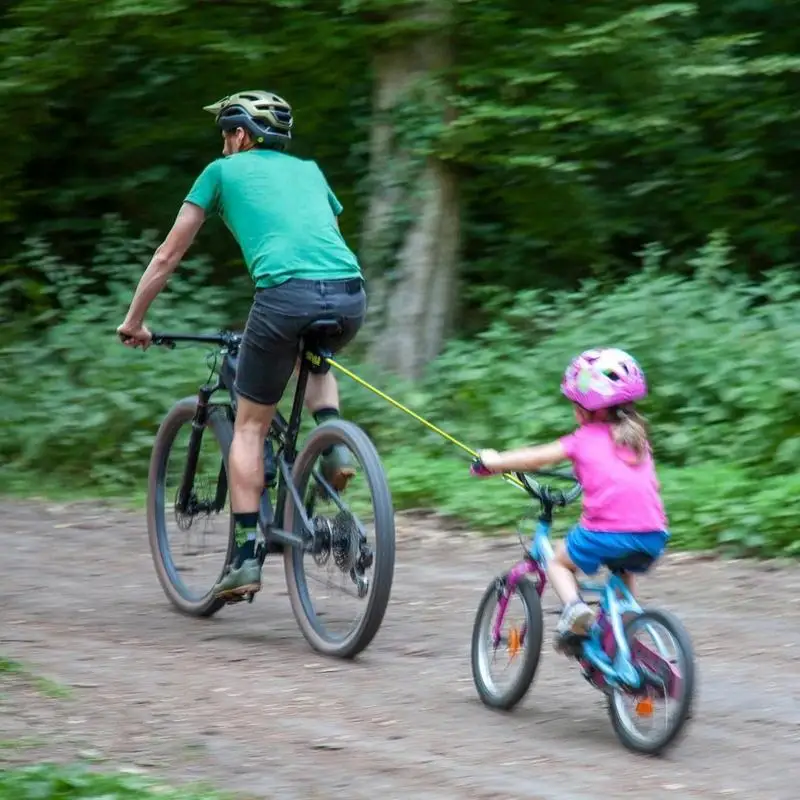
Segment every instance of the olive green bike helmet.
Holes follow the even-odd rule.
[[[231,131],[241,127],[252,136],[257,146],[266,146],[284,150],[291,140],[291,131],[293,124],[293,117],[290,105],[278,95],[266,91],[257,90],[237,92],[203,108],[215,116],[218,127],[223,131]]]

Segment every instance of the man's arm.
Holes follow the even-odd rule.
[[[170,231],[164,241],[156,250],[138,285],[122,327],[139,328],[142,324],[147,311],[154,300],[163,289],[171,275],[194,240],[205,219],[205,211],[195,204],[184,202]]]

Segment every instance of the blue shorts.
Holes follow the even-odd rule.
[[[586,575],[594,575],[608,559],[617,559],[635,552],[644,552],[655,560],[659,558],[665,550],[670,534],[666,531],[637,533],[603,532],[589,531],[578,525],[569,532],[566,538],[567,554],[574,564]]]

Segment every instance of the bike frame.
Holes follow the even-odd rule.
[[[579,659],[587,675],[599,689],[620,688],[632,691],[643,688],[644,675],[634,663],[634,659],[656,675],[669,674],[667,691],[674,698],[680,697],[681,677],[672,665],[652,649],[637,641],[632,654],[624,632],[623,616],[628,613],[642,614],[643,610],[618,575],[612,573],[605,583],[579,581],[581,592],[599,595],[600,612],[589,634],[581,643]],[[525,558],[513,566],[498,582],[498,612],[492,631],[493,644],[496,648],[500,642],[502,625],[510,598],[519,582],[530,575],[535,577],[537,592],[541,598],[547,583],[547,567],[554,554],[549,537],[552,526],[551,510],[545,509],[536,526],[529,550]],[[520,642],[524,643],[526,628],[520,633]]]
[[[276,506],[277,518],[282,519],[287,499],[293,503],[302,528],[302,534],[276,527],[268,486],[264,487],[259,515],[262,528],[267,538],[267,548],[274,543],[312,551],[316,537],[314,528],[292,479],[292,470],[297,454],[297,442],[302,416],[303,403],[311,366],[329,355],[303,345],[295,392],[288,421],[277,409],[265,443],[265,451],[273,440],[279,445],[276,460],[278,479]],[[235,421],[236,399],[233,381],[241,338],[240,334],[154,334],[153,343],[173,348],[179,342],[204,343],[220,345],[223,362],[219,370],[215,370],[216,379],[200,387],[187,451],[187,456],[178,497],[178,509],[182,514],[191,511],[192,490],[203,434],[211,410],[216,407],[224,407],[231,422]],[[218,475],[215,497],[211,510],[218,513],[224,506],[228,488],[227,475],[223,462]],[[320,484],[340,510],[347,510],[335,491],[315,468],[311,476]],[[230,397],[230,403],[211,403],[212,397],[221,390],[226,390]]]

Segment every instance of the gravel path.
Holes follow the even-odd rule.
[[[513,714],[496,714],[480,705],[469,672],[469,643],[476,604],[491,577],[519,556],[507,541],[486,541],[445,530],[434,519],[398,517],[398,557],[392,600],[383,627],[369,649],[354,664],[323,659],[308,648],[291,615],[280,562],[266,566],[264,589],[253,604],[228,607],[211,620],[192,620],[172,611],[157,582],[150,559],[143,516],[97,506],[30,504],[0,502],[0,656],[21,660],[34,672],[70,689],[68,698],[56,698],[24,676],[0,675],[0,763],[25,763],[44,758],[66,761],[82,758],[135,768],[176,781],[203,779],[244,797],[301,800],[336,797],[435,800],[447,798],[562,800],[609,798],[744,798],[797,800],[800,750],[800,571],[799,567],[671,556],[642,585],[642,596],[679,614],[692,634],[698,657],[699,687],[694,716],[682,741],[663,759],[638,757],[624,750],[613,734],[602,697],[591,689],[569,662],[553,653],[548,635],[536,685]],[[545,594],[545,611],[556,611],[553,595]]]

